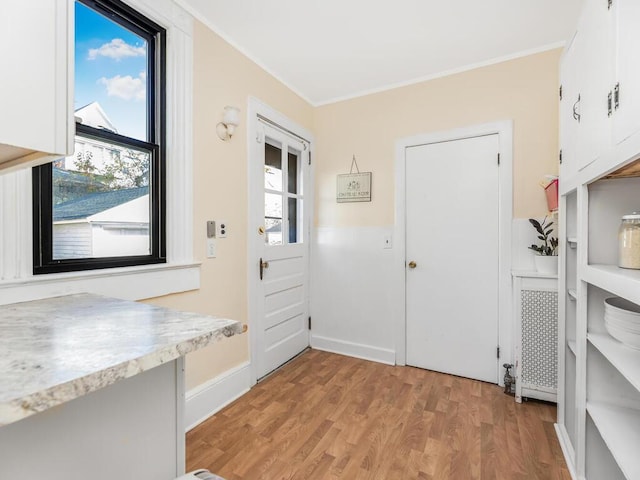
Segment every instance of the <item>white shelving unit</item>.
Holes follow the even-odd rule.
[[[640,115],[640,65],[632,57],[631,52],[640,50],[640,8],[637,0],[614,0],[611,4],[597,0],[586,0],[576,34],[565,51],[561,66],[562,92],[560,122],[561,128],[560,141],[563,154],[560,176],[559,352],[558,422],[556,429],[571,474],[574,479],[601,480],[640,480],[640,352],[623,345],[608,334],[604,325],[604,299],[617,295],[640,305],[640,271],[618,268],[617,232],[622,215],[640,210]],[[611,91],[611,112],[605,111]]]

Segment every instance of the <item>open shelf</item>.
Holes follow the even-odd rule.
[[[636,389],[640,391],[640,351],[627,347],[607,334],[593,333],[589,333],[587,337],[589,341]]]
[[[640,462],[638,462],[638,445],[640,445],[640,411],[596,402],[587,402],[587,410],[601,436],[626,478],[631,480],[640,478]]]
[[[584,280],[604,290],[608,291],[617,296],[623,297],[636,304],[640,304],[640,270],[624,269],[616,265],[594,264],[590,264],[584,270]]]
[[[640,177],[640,160],[636,160],[610,173],[604,177],[605,179],[620,178],[625,178]]]

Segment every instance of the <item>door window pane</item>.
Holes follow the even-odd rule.
[[[301,218],[302,210],[302,200],[294,198],[288,198],[288,242],[292,244],[295,243],[302,242],[302,237],[299,233],[299,224],[298,219]]]
[[[290,151],[288,154],[288,192],[292,194],[296,194],[300,192],[298,192],[298,173],[299,155],[297,152],[293,153]]]
[[[151,152],[80,136],[76,136],[74,155],[54,162],[52,171],[53,219],[52,239],[53,243],[53,256],[55,260],[149,255],[151,251],[150,226],[150,202],[149,197]]]
[[[265,173],[264,186],[266,189],[282,191],[283,187],[282,156],[282,150],[279,148],[267,143],[265,146],[265,158],[264,175]]]
[[[265,193],[265,242],[269,245],[283,245],[282,230],[283,208],[282,197],[281,195],[270,193]]]

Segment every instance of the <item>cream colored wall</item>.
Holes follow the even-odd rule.
[[[509,119],[514,120],[514,218],[525,218],[544,215],[546,211],[544,192],[538,184],[545,174],[557,173],[558,143],[558,66],[561,50],[558,49],[497,64],[438,79],[320,107],[314,111],[316,144],[316,226],[381,226],[394,224],[394,185],[395,143],[398,139],[419,134]],[[372,171],[372,202],[339,204],[335,202],[336,174],[348,173],[353,153],[355,154],[361,171]]]
[[[247,100],[250,95],[258,98],[311,131],[313,115],[312,107],[202,24],[196,21],[194,27],[194,78],[193,93],[194,113],[194,253],[197,260],[202,262],[201,290],[152,299],[148,302],[163,306],[232,318],[251,325],[247,315],[247,153],[246,126]],[[244,334],[226,339],[212,346],[187,356],[186,367],[186,380],[188,390],[249,359],[248,335]],[[241,110],[241,123],[231,141],[223,142],[216,136],[215,127],[220,120],[225,105],[238,106]],[[206,220],[226,220],[228,227],[228,238],[217,240],[217,256],[214,260],[205,257]]]

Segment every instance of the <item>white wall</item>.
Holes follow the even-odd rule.
[[[311,272],[311,304],[312,328],[311,345],[315,348],[391,364],[395,364],[395,344],[396,334],[393,320],[398,315],[393,306],[393,289],[397,287],[392,276],[395,244],[392,249],[383,249],[384,236],[393,234],[393,226],[377,227],[317,227],[313,238]],[[512,227],[512,270],[535,271],[533,260],[534,252],[527,248],[533,243],[538,243],[537,234],[527,219],[514,219]],[[503,345],[505,352],[512,352],[511,345]],[[512,362],[513,358],[503,360]]]
[[[312,248],[311,285],[312,347],[391,364],[395,363],[395,341],[393,327],[394,323],[392,270],[394,258],[394,249],[383,249],[384,236],[393,234],[393,226],[380,227],[318,227],[315,231]]]

